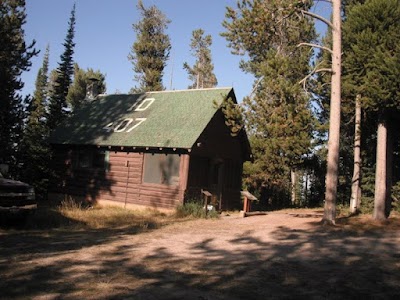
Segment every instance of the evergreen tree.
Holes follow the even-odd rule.
[[[97,90],[98,94],[105,93],[106,90],[105,77],[99,70],[95,71],[90,68],[86,71],[80,68],[76,62],[74,65],[74,79],[72,84],[69,89],[67,97],[67,102],[72,108],[73,111],[80,106],[87,97],[88,90],[92,84],[97,84]],[[94,80],[98,81],[96,83],[90,82]]]
[[[33,100],[29,108],[29,115],[27,123],[27,126],[34,126],[38,124],[42,124],[46,115],[46,111],[48,91],[49,54],[50,49],[47,45],[43,60],[42,67],[39,69],[35,83],[35,90],[33,96]]]
[[[400,83],[400,34],[400,0],[381,1],[377,0],[367,0],[348,7],[347,16],[344,28],[344,43],[346,47],[344,68],[349,82],[361,96],[361,104],[366,113],[366,123],[377,125],[377,139],[375,187],[374,218],[378,220],[385,220],[390,210],[390,196],[393,159],[393,126],[398,123],[400,101],[398,90]]]
[[[60,58],[57,70],[57,77],[54,83],[53,89],[50,96],[49,108],[47,122],[48,120],[48,127],[52,130],[64,120],[68,113],[68,107],[66,99],[70,85],[72,81],[73,69],[73,56],[75,44],[74,42],[75,28],[75,4],[74,4],[69,21],[69,26],[65,40],[63,44],[64,48],[64,51]]]
[[[236,10],[228,8],[223,26],[228,30],[223,35],[228,41],[235,54],[247,54],[250,60],[241,62],[242,69],[255,75],[257,81],[254,85],[254,94],[244,99],[246,107],[247,126],[252,146],[254,157],[254,163],[246,166],[248,176],[247,183],[263,189],[262,194],[271,201],[279,200],[280,202],[289,203],[290,190],[296,187],[290,183],[290,174],[298,169],[304,168],[305,159],[312,149],[312,138],[314,127],[314,120],[310,107],[309,97],[299,83],[309,72],[309,63],[312,53],[307,49],[296,46],[301,42],[309,42],[314,39],[315,34],[312,22],[308,19],[293,13],[293,1],[284,0],[268,1],[257,0],[253,1],[246,0],[238,2]]]
[[[133,70],[136,74],[133,78],[139,83],[139,87],[132,88],[131,92],[157,91],[164,90],[162,82],[163,72],[170,54],[171,45],[169,36],[164,33],[170,21],[166,17],[156,6],[152,6],[146,9],[141,0],[139,1],[137,6],[143,18],[138,23],[133,24],[133,28],[137,35],[137,38],[132,47],[128,59],[133,63]]]
[[[49,46],[47,46],[42,65],[38,72],[35,84],[35,89],[33,97],[28,110],[27,124],[24,131],[24,136],[22,142],[22,156],[23,168],[21,177],[24,181],[33,185],[37,194],[37,198],[41,199],[45,198],[47,187],[48,178],[50,173],[48,163],[50,160],[51,152],[47,140],[49,132],[46,123],[46,110],[48,90],[48,76],[49,54]]]
[[[201,29],[193,30],[191,42],[190,46],[194,57],[196,57],[196,61],[193,67],[190,67],[188,63],[185,62],[183,66],[189,75],[189,79],[193,83],[188,87],[194,89],[205,88],[209,88],[217,86],[217,79],[214,73],[214,66],[212,63],[211,51],[210,48],[212,44],[212,39],[211,35],[204,36],[204,30]]]
[[[25,84],[21,80],[21,75],[23,71],[28,71],[31,66],[31,58],[39,53],[34,49],[35,41],[27,45],[24,39],[24,33],[23,26],[26,22],[25,0],[4,0],[0,2],[0,141],[1,145],[0,150],[0,163],[11,163],[11,170],[15,165],[16,153],[22,131],[24,115],[24,101],[19,93]]]

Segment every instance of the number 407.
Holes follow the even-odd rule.
[[[136,119],[131,118],[127,118],[119,122],[114,128],[114,122],[109,123],[109,124],[102,128],[108,132],[112,131],[117,132],[130,132],[137,127],[147,119],[145,118],[134,118]]]

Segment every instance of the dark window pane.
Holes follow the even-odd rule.
[[[167,154],[169,155],[161,154],[145,154],[144,158],[145,160],[144,165],[144,169],[143,182],[148,183],[152,183],[170,185],[179,185],[179,177],[180,159],[179,155],[173,154]]]
[[[91,167],[92,158],[91,153],[91,151],[86,150],[82,150],[80,151],[79,152],[79,156],[78,154],[79,160],[79,167],[82,168],[87,168]]]
[[[159,166],[160,164],[160,155],[156,154],[152,155],[153,154],[145,154],[144,159],[144,169],[143,182],[150,183],[155,183],[160,184],[161,182],[161,171]]]
[[[73,158],[73,166],[76,168],[95,168],[102,169],[106,170],[108,166],[108,151],[101,150],[97,149],[83,149],[76,151],[73,155],[72,160]]]
[[[100,168],[105,169],[105,163],[106,151],[100,150],[96,150],[98,151],[94,151],[93,160],[93,167],[96,168]]]

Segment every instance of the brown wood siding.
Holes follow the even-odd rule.
[[[242,135],[232,137],[230,133],[230,129],[226,126],[224,117],[221,111],[219,110],[212,119],[196,142],[191,154],[195,156],[214,158],[227,158],[240,160],[242,162],[245,155],[245,146],[243,143],[243,139]]]
[[[86,200],[94,202],[100,200],[107,200],[122,203],[148,206],[154,208],[164,208],[171,209],[175,208],[178,204],[183,203],[183,199],[187,183],[187,173],[189,165],[189,155],[181,155],[180,164],[180,172],[179,185],[175,186],[170,186],[159,184],[154,184],[142,183],[142,178],[144,159],[144,154],[136,152],[110,151],[108,159],[109,165],[108,171],[95,169],[76,169],[72,165],[73,152],[79,148],[57,147],[54,153],[53,168],[58,172],[51,182],[51,192],[84,197]]]

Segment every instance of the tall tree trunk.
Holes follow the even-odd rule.
[[[305,202],[308,206],[308,193],[309,193],[308,189],[309,175],[308,170],[306,170],[305,180],[306,178],[305,185],[305,190],[304,192]]]
[[[386,205],[387,191],[387,124],[384,118],[379,121],[377,132],[377,139],[376,162],[375,189],[374,208],[373,217],[375,220],[382,221],[386,220],[385,209]]]
[[[297,177],[296,170],[291,170],[291,202],[292,206],[296,205],[297,203],[297,197],[296,191]]]
[[[390,214],[392,203],[391,191],[393,182],[393,175],[393,146],[392,131],[392,127],[388,123],[387,128],[387,151],[386,156],[387,160],[386,169],[387,170],[386,177],[386,197],[385,210],[385,214],[386,218],[388,218]]]
[[[332,0],[332,22],[333,26],[332,31],[332,70],[331,89],[330,112],[329,130],[328,151],[327,163],[326,186],[324,211],[323,222],[324,224],[335,225],[336,209],[337,187],[338,172],[339,152],[340,120],[341,94],[341,7],[341,0]]]
[[[361,168],[361,110],[360,95],[356,95],[355,116],[355,127],[354,150],[354,165],[352,183],[350,203],[350,212],[355,213],[359,212],[360,208],[360,204],[361,190],[360,186],[361,174],[360,172]]]

